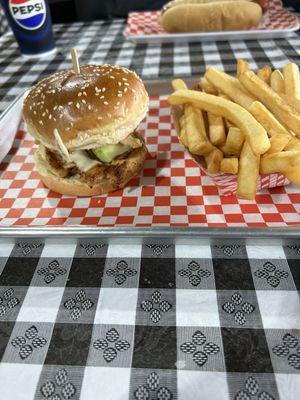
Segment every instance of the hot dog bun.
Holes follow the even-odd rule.
[[[235,30],[247,30],[257,25],[262,17],[262,8],[256,3],[243,0],[231,0],[227,1],[213,0],[179,0],[169,3],[165,6],[160,18],[160,22],[164,29],[169,33],[192,32],[232,31]]]

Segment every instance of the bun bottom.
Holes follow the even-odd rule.
[[[148,155],[148,151],[145,145],[132,151],[120,166],[120,168],[108,170],[102,177],[100,173],[96,184],[92,185],[85,182],[83,177],[62,178],[57,176],[52,173],[45,162],[40,156],[38,149],[35,154],[36,166],[42,181],[46,187],[53,191],[64,195],[84,197],[88,197],[96,195],[101,195],[124,187],[128,181],[140,172]]]

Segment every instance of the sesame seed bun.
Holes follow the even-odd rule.
[[[58,193],[71,196],[82,196],[86,197],[95,195],[99,195],[122,188],[126,185],[127,182],[141,170],[148,155],[147,149],[144,143],[142,147],[133,150],[116,165],[105,165],[99,166],[98,178],[95,184],[89,184],[82,175],[77,175],[70,178],[63,178],[55,175],[53,170],[46,161],[44,157],[43,146],[39,146],[35,154],[35,160],[37,169],[45,186]]]
[[[24,102],[23,110],[29,133],[42,143],[46,147],[60,151],[58,144],[53,132],[56,128],[67,150],[89,149],[119,142],[127,137],[138,125],[145,116],[148,110],[148,96],[142,81],[135,73],[124,68],[108,65],[87,65],[81,67],[81,71],[78,75],[72,69],[59,72],[44,79],[35,85],[28,94]]]

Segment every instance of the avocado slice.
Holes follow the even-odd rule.
[[[130,149],[130,147],[119,143],[118,144],[114,144],[108,145],[98,148],[92,149],[93,152],[96,156],[101,162],[107,163],[111,162],[114,158],[126,152]]]

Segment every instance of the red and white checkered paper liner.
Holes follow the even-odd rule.
[[[262,20],[257,27],[252,28],[256,30],[288,30],[295,29],[299,24],[299,18],[287,9],[283,8],[280,0],[274,0],[270,2],[270,7],[264,14]],[[133,12],[129,13],[127,23],[124,34],[131,37],[136,36],[152,35],[167,34],[158,22],[160,11],[148,11],[144,12]]]
[[[200,166],[201,170],[212,179],[212,180],[218,187],[220,195],[228,196],[236,194],[237,190],[237,175],[225,174],[221,173],[215,174],[209,173],[204,167]],[[289,181],[281,174],[269,174],[267,175],[260,175],[259,177],[257,190],[259,191],[263,189],[272,188],[282,186],[289,184]]]
[[[148,148],[151,153],[140,175],[132,179],[126,188],[105,195],[88,198],[79,198],[61,195],[50,191],[43,186],[35,169],[33,156],[35,149],[33,139],[23,130],[18,131],[11,153],[0,164],[0,225],[10,226],[21,225],[55,225],[152,226],[286,226],[300,223],[300,189],[292,185],[278,187],[260,192],[254,201],[239,200],[234,196],[220,196],[217,188],[210,178],[203,173],[178,142],[176,131],[173,127],[170,108],[165,97],[151,97],[149,115],[142,123],[140,129],[144,134]]]

